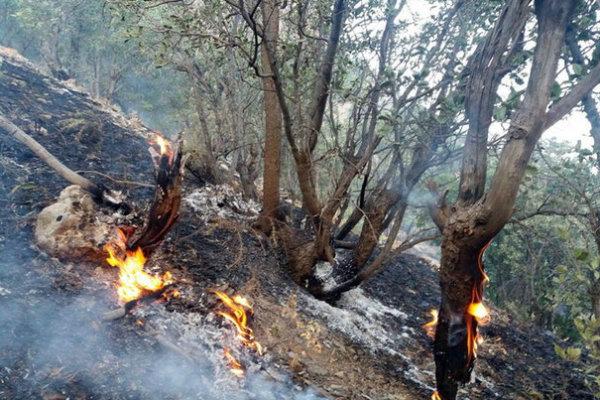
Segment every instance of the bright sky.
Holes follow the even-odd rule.
[[[560,141],[568,142],[574,145],[579,141],[581,141],[582,147],[592,149],[593,145],[593,140],[590,134],[590,124],[587,120],[584,113],[580,110],[576,110],[562,120],[558,122],[542,135],[542,139],[554,138]]]

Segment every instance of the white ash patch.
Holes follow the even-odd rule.
[[[150,337],[161,337],[173,345],[183,353],[190,363],[178,365],[165,365],[164,373],[175,380],[185,380],[186,384],[193,385],[198,394],[188,399],[209,400],[326,400],[310,391],[302,389],[294,384],[284,368],[274,363],[267,350],[266,354],[260,357],[238,343],[233,332],[233,328],[226,324],[222,324],[219,317],[215,314],[167,312],[162,305],[157,304],[134,311],[135,317],[140,318],[144,321],[144,328]],[[230,372],[224,357],[224,346],[230,347],[235,357],[244,365],[246,378],[242,379],[237,378]],[[190,371],[191,364],[194,370]]]
[[[10,295],[12,292],[8,289],[1,287],[0,288],[0,296],[3,296]]]
[[[305,300],[308,304],[308,311],[315,315],[326,319],[330,327],[346,335],[374,353],[378,351],[382,351],[393,355],[398,354],[395,349],[401,348],[398,344],[400,336],[390,331],[388,321],[394,319],[407,320],[407,315],[402,311],[388,307],[378,301],[366,296],[361,288],[357,288],[344,293],[338,303],[339,307],[335,307],[306,295]]]
[[[335,279],[333,274],[334,270],[334,266],[326,261],[321,261],[316,264],[314,270],[314,277],[322,282],[323,290],[327,291],[332,289],[338,285]],[[337,260],[337,255],[334,259],[335,265],[339,261]]]
[[[185,203],[189,206],[203,218],[207,220],[217,218],[229,218],[237,220],[246,220],[254,218],[258,215],[260,207],[255,201],[244,199],[242,195],[230,185],[222,184],[224,185],[207,185],[190,193],[184,197]]]

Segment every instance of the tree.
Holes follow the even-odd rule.
[[[272,77],[271,63],[266,43],[269,42],[268,46],[276,52],[279,33],[279,5],[273,0],[264,0],[261,8],[263,24],[265,28],[265,37],[261,49],[262,80],[264,93],[263,98],[265,118],[265,125],[263,189],[263,209],[259,220],[259,224],[264,232],[270,233],[273,224],[272,219],[281,219],[279,207],[280,195],[281,151],[281,131],[282,117],[274,81]]]
[[[499,84],[504,74],[513,69],[514,55],[519,52],[529,13],[529,0],[509,0],[496,21],[495,26],[470,59],[469,66],[470,74],[467,88],[466,111],[470,123],[463,153],[460,184],[456,201],[447,205],[442,195],[440,203],[431,206],[431,214],[442,235],[442,255],[440,269],[440,283],[442,295],[434,346],[437,387],[440,396],[443,400],[456,398],[458,384],[468,382],[475,358],[475,342],[479,315],[469,305],[481,303],[485,275],[481,267],[481,255],[487,245],[511,217],[518,190],[529,159],[543,131],[561,118],[583,98],[600,80],[600,68],[594,69],[569,92],[547,110],[551,99],[552,88],[557,75],[557,66],[563,47],[566,29],[577,0],[538,0],[534,2],[537,25],[536,45],[531,63],[529,80],[521,102],[512,115],[497,168],[486,192],[488,134]]]

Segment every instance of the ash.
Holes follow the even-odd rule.
[[[257,216],[259,212],[260,206],[255,201],[244,199],[242,194],[231,186],[226,184],[218,185],[207,184],[201,188],[197,189],[186,195],[184,199],[186,203],[193,211],[198,213],[204,217],[204,220],[213,220],[217,218],[226,219],[230,219],[238,221],[247,221]]]

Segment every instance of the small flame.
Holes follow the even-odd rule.
[[[442,400],[437,390],[435,391],[434,391],[431,397],[431,400]]]
[[[213,291],[228,308],[228,312],[218,311],[215,313],[222,316],[235,326],[237,334],[236,338],[245,346],[256,351],[259,355],[263,356],[263,349],[261,344],[254,338],[252,329],[248,325],[248,313],[253,316],[253,310],[247,299],[239,295],[235,295],[231,297],[224,293],[217,291]],[[229,348],[225,346],[224,354],[231,372],[239,378],[244,377],[244,370],[242,364],[232,356]]]
[[[168,157],[168,163],[171,164],[173,157],[173,152],[172,147],[170,142],[158,133],[155,133],[153,139],[149,141],[150,145],[158,147],[158,152],[161,157],[165,156]]]
[[[119,297],[122,302],[126,302],[137,299],[142,295],[144,291],[157,291],[172,283],[172,275],[167,271],[162,277],[146,273],[143,269],[146,259],[141,248],[131,251],[126,249],[127,238],[123,230],[117,228],[117,237],[105,246],[109,256],[106,260],[111,266],[118,267],[120,271],[119,278],[119,282],[117,285],[117,290]]]
[[[213,291],[230,310],[227,312],[218,311],[217,314],[222,316],[236,327],[237,333],[237,337],[244,345],[257,351],[259,355],[263,355],[263,349],[260,343],[254,338],[252,329],[248,325],[247,311],[252,315],[253,311],[247,299],[239,295],[236,295],[232,298],[223,292]]]
[[[485,326],[491,321],[489,310],[484,306],[482,302],[484,283],[490,281],[484,271],[482,259],[485,251],[491,243],[491,239],[487,244],[483,246],[478,255],[477,265],[481,275],[479,282],[475,282],[472,289],[472,299],[466,310],[465,320],[467,327],[467,363],[477,357],[477,349],[483,340],[479,334],[478,329],[474,324],[473,317],[478,325]]]
[[[491,318],[488,309],[480,302],[470,304],[467,310],[468,314],[472,315],[477,321],[479,325],[485,326],[490,322]]]
[[[437,309],[433,309],[429,312],[432,317],[431,321],[421,326],[426,330],[427,335],[432,339],[435,339],[435,332],[438,322],[438,317],[439,313]]]
[[[226,360],[231,372],[237,377],[239,378],[243,378],[244,376],[244,369],[241,363],[231,354],[230,349],[229,347],[225,347],[224,350],[224,356]]]

